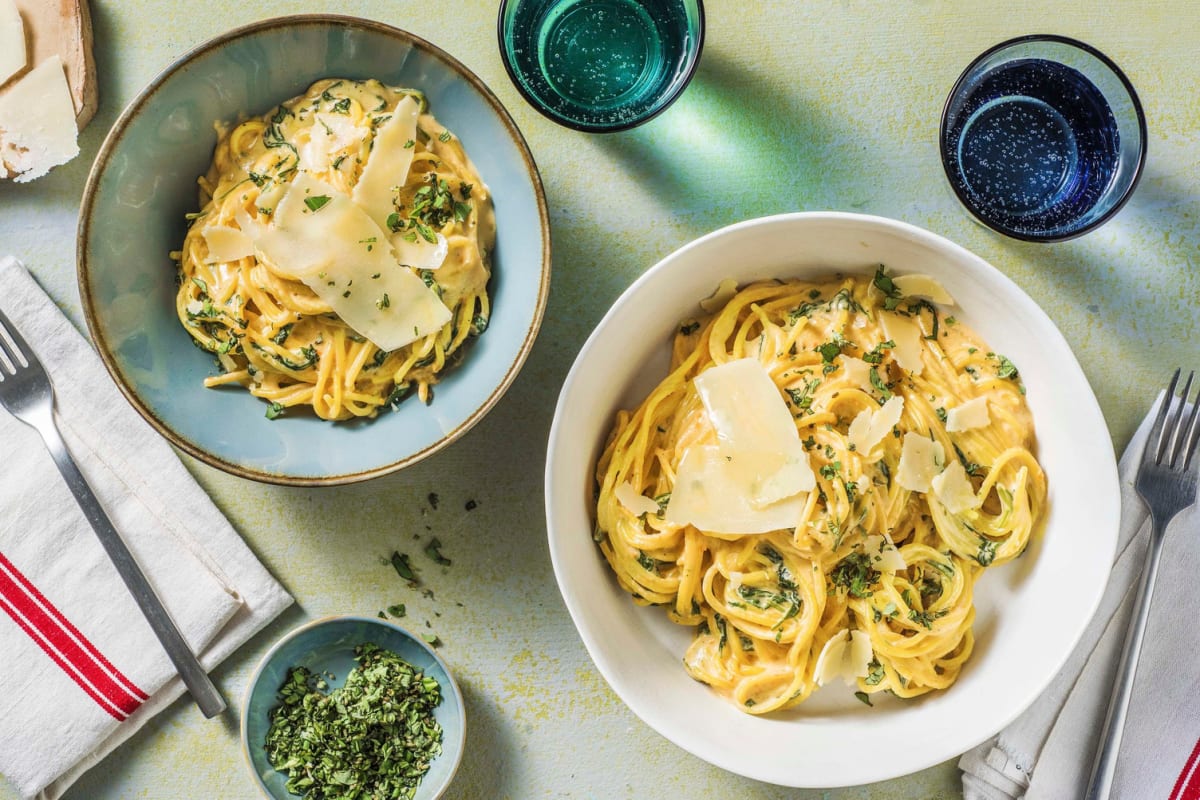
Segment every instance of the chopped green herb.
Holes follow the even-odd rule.
[[[977,562],[982,566],[986,567],[992,564],[996,554],[997,542],[980,536],[981,539],[978,552],[975,557]]]
[[[331,199],[329,195],[318,195],[304,198],[305,205],[311,210],[315,212],[326,205]]]
[[[452,138],[452,134],[447,130],[443,130],[443,131],[438,137],[439,141],[444,142],[448,142]]]
[[[388,615],[395,618],[401,618],[406,616],[406,606],[401,603],[389,606],[386,610]]]
[[[880,377],[876,367],[872,366],[869,371],[869,377],[872,385],[880,394],[885,401],[891,398],[893,393]]]
[[[380,299],[376,301],[376,307],[380,310],[390,307],[390,301],[388,293],[384,293]]]
[[[863,691],[855,691],[854,696],[860,701],[868,706],[874,707],[867,693]]]
[[[847,589],[851,596],[862,598],[870,596],[873,592],[870,588],[879,578],[881,573],[870,566],[870,558],[865,552],[856,551],[843,558],[830,573],[830,577],[834,585]]]
[[[408,139],[403,146],[405,150],[406,149],[410,149],[414,147],[415,141],[411,139]]]
[[[400,577],[411,582],[416,582],[416,576],[409,562],[407,554],[394,551],[390,559],[391,564]]]
[[[441,552],[441,544],[438,538],[434,537],[425,545],[424,554],[437,563],[443,565],[451,565],[451,559],[444,556]]]
[[[370,642],[355,647],[356,665],[347,676],[343,687],[326,694],[324,678],[303,667],[293,668],[280,688],[264,744],[270,764],[287,776],[287,791],[315,800],[326,800],[375,797],[412,798],[435,757],[441,754],[443,732],[433,713],[443,699],[439,683],[398,656]]]
[[[282,415],[284,411],[284,406],[276,401],[269,404],[265,414],[267,419],[272,420],[276,419]]]

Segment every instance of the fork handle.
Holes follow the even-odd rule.
[[[226,709],[226,702],[199,663],[100,504],[69,452],[56,424],[37,426],[55,463],[105,550],[182,679],[185,685],[206,718],[212,718]]]
[[[1112,790],[1119,751],[1147,623],[1164,540],[1165,525],[1152,514],[1149,550],[1139,583],[1121,659],[1101,734],[1100,745],[1097,750],[1087,791],[1085,795],[1086,800],[1107,800]]]

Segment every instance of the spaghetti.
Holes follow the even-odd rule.
[[[307,407],[328,421],[370,416],[412,394],[429,403],[433,386],[461,354],[466,343],[486,329],[490,312],[488,285],[495,226],[490,196],[458,138],[435,120],[421,92],[385,86],[378,81],[327,80],[318,81],[304,94],[220,134],[210,170],[199,178],[201,209],[193,219],[177,258],[181,278],[176,300],[178,318],[199,347],[216,355],[222,373],[205,380],[205,386],[240,385],[269,403],[267,415],[272,418],[293,407]],[[419,332],[409,319],[404,322],[417,338],[388,350],[344,320],[335,305],[357,288],[329,298],[314,290],[316,277],[302,276],[268,256],[262,243],[279,225],[276,218],[290,188],[303,179],[329,189],[323,195],[303,198],[315,216],[331,197],[358,198],[366,170],[374,161],[392,159],[397,150],[405,151],[400,173],[382,177],[391,182],[388,212],[378,218],[379,235],[334,243],[344,253],[357,246],[376,259],[385,248],[391,269],[413,271],[447,311],[445,323]],[[393,147],[383,140],[390,119],[411,107],[416,130],[408,141]],[[376,301],[381,310],[397,300],[382,293]]]
[[[747,713],[760,714],[799,704],[834,671],[820,662],[849,657],[851,642],[871,645],[847,679],[864,699],[885,689],[904,699],[952,685],[973,648],[973,585],[985,568],[1005,563],[1023,552],[1045,507],[1047,483],[1034,454],[1034,429],[1016,367],[924,297],[904,294],[881,266],[875,277],[839,277],[820,282],[770,281],[744,287],[712,314],[684,322],[674,338],[670,373],[635,410],[620,412],[598,464],[597,536],[599,547],[621,585],[638,604],[663,606],[673,622],[697,628],[683,661],[688,674],[725,695]],[[813,488],[795,496],[794,524],[762,533],[716,532],[681,520],[676,508],[688,453],[717,441],[718,415],[697,389],[697,377],[746,359],[770,376],[776,403],[785,404],[812,470]]]

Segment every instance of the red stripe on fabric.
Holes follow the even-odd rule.
[[[59,666],[65,669],[76,683],[88,685],[102,696],[126,717],[140,706],[142,701],[133,695],[93,658],[81,643],[87,640],[79,634],[72,636],[47,610],[50,606],[48,602],[38,603],[16,578],[21,573],[0,553],[0,594],[3,598],[8,612],[18,623]],[[90,690],[89,695],[96,699]]]
[[[110,676],[135,698],[140,701],[149,700],[149,696],[115,667],[40,591],[37,587],[0,552],[0,565],[7,569],[22,588],[32,597],[36,599],[61,627],[74,636],[89,655],[110,674]]]
[[[56,664],[90,697],[103,709],[118,721],[123,721],[128,717],[125,713],[110,702],[98,692],[50,646],[7,600],[6,596],[0,596],[0,605],[20,628],[41,648],[52,661]]]
[[[1180,773],[1170,796],[1171,800],[1200,800],[1200,748],[1200,739],[1198,739],[1186,763]]]

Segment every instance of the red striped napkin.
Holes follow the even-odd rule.
[[[1069,660],[1035,704],[996,737],[965,753],[960,760],[965,800],[1074,800],[1085,792],[1129,620],[1134,591],[1145,557],[1149,529],[1147,511],[1132,485],[1157,404],[1135,434],[1120,461],[1122,516],[1116,561],[1100,606]],[[1120,753],[1112,797],[1118,800],[1200,800],[1200,666],[1196,659],[1196,618],[1200,613],[1200,597],[1194,588],[1200,571],[1200,505],[1181,513],[1169,527]]]
[[[23,796],[57,797],[81,774],[184,691],[180,680],[59,475],[36,432],[0,410],[0,654],[0,771]],[[94,352],[17,261],[0,257],[0,306],[43,360],[56,388],[59,427],[80,467],[189,644],[209,670],[287,606],[292,600],[265,570],[163,440],[134,411],[116,389]]]

